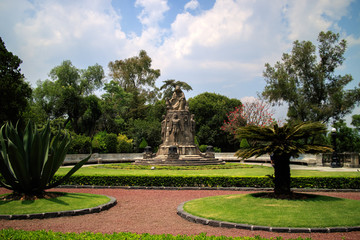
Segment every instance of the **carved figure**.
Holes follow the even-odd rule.
[[[179,86],[176,86],[176,87],[171,99],[169,101],[170,104],[172,109],[175,110],[185,110],[186,102],[185,96],[183,92],[182,91]]]
[[[178,115],[176,112],[173,116],[172,121],[172,125],[171,132],[173,135],[174,141],[176,144],[179,140],[179,134],[181,130],[180,125],[180,118],[179,120]]]

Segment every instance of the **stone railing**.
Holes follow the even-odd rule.
[[[360,167],[359,162],[359,153],[353,152],[345,152],[343,153],[339,153],[337,154],[339,158],[341,166],[344,167],[356,168]],[[322,155],[322,165],[325,166],[331,166],[331,163],[333,154],[331,153],[326,153]]]

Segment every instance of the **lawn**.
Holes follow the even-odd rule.
[[[347,199],[337,198],[325,196],[313,195],[309,198],[304,200],[290,200],[274,199],[255,197],[256,194],[239,194],[235,195],[225,195],[191,200],[184,205],[184,210],[193,215],[215,220],[254,225],[278,227],[329,227],[352,226],[360,226],[360,201]]]
[[[262,177],[268,175],[272,175],[274,172],[273,168],[259,165],[251,165],[235,163],[228,163],[224,165],[209,166],[177,167],[157,167],[153,170],[151,170],[151,166],[140,166],[132,165],[129,163],[122,163],[120,164],[94,165],[93,166],[83,167],[74,174],[77,175],[91,175],[120,176],[125,175],[140,176],[221,176],[244,177]],[[291,176],[296,177],[302,176],[307,177],[360,177],[360,172],[327,172],[312,170],[291,170]],[[71,168],[61,167],[57,173],[63,175],[67,173]]]
[[[106,196],[93,194],[81,193],[64,193],[64,195],[56,198],[48,199],[26,200],[18,200],[8,201],[0,200],[0,214],[8,215],[21,214],[28,214],[50,212],[54,212],[72,210],[90,208],[98,206],[106,203],[111,200]]]

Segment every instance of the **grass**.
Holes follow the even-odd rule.
[[[94,176],[99,175],[112,176],[133,175],[140,176],[138,175],[147,176],[223,176],[246,177],[261,177],[273,174],[274,172],[273,168],[259,165],[248,165],[237,163],[226,163],[225,165],[209,166],[173,167],[174,166],[156,166],[155,170],[151,170],[151,166],[140,166],[132,165],[129,163],[122,163],[120,164],[116,164],[96,165],[82,168],[74,174],[77,175],[92,175]],[[305,177],[360,177],[360,172],[327,172],[312,170],[291,170],[291,176],[296,177],[304,176]],[[71,169],[62,167],[56,174],[63,175],[65,174]]]
[[[138,239],[147,240],[202,240],[270,240],[268,238],[264,238],[259,236],[251,237],[237,237],[215,236],[207,236],[206,233],[201,233],[197,235],[185,235],[157,234],[151,234],[145,233],[141,234],[126,232],[115,233],[109,234],[86,232],[78,233],[67,233],[48,231],[41,230],[35,231],[29,231],[9,229],[2,229],[0,232],[0,239],[22,239],[26,240],[30,239],[45,240],[49,239],[74,240],[80,240],[84,239],[91,240],[121,240],[125,239],[130,240],[140,240]],[[274,238],[269,238],[274,240],[275,239],[279,240],[284,239],[281,237]],[[296,240],[301,240],[304,239],[300,237]],[[306,238],[306,240],[310,240],[312,238]]]
[[[21,214],[29,214],[36,213],[53,212],[71,210],[81,209],[95,207],[99,205],[107,203],[110,199],[106,196],[93,194],[77,193],[65,193],[64,195],[56,198],[50,199],[24,200],[20,200],[6,201],[0,200],[0,214],[8,215]]]
[[[316,195],[311,195],[312,197],[305,200],[292,200],[272,199],[255,197],[256,194],[238,194],[236,195],[225,195],[191,200],[184,205],[184,210],[193,215],[215,220],[255,225],[278,227],[306,227],[310,228],[317,227],[360,226],[360,201]]]

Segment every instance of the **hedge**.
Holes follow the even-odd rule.
[[[208,176],[136,176],[132,175],[126,176],[127,175],[119,176],[93,176],[73,175],[67,181],[62,184],[65,185],[83,185],[106,186],[138,186],[177,187],[240,187],[263,188],[273,188],[274,186],[272,180],[268,177],[222,177],[216,176],[212,177]],[[360,189],[360,177],[293,177],[291,183],[291,188],[308,188],[331,189]],[[55,180],[59,178],[56,176]]]
[[[206,233],[201,233],[197,235],[179,235],[175,236],[170,234],[154,235],[146,233],[142,234],[131,233],[127,232],[123,232],[110,234],[94,233],[90,232],[76,233],[66,233],[49,231],[41,230],[35,231],[31,231],[8,229],[2,229],[0,232],[0,239],[9,239],[26,240],[30,239],[45,240],[49,239],[76,240],[80,240],[85,239],[89,240],[94,239],[94,240],[101,239],[117,240],[119,239],[136,240],[140,239],[145,240],[163,240],[161,239],[172,240],[180,239],[189,240],[205,240],[209,239],[214,240],[231,240],[229,239],[238,240],[268,240],[268,238],[264,238],[259,236],[251,237],[237,237],[215,236],[207,236]],[[275,237],[279,240],[284,239],[281,237]],[[296,240],[301,240],[304,239],[300,237]],[[310,237],[305,239],[311,239]]]

